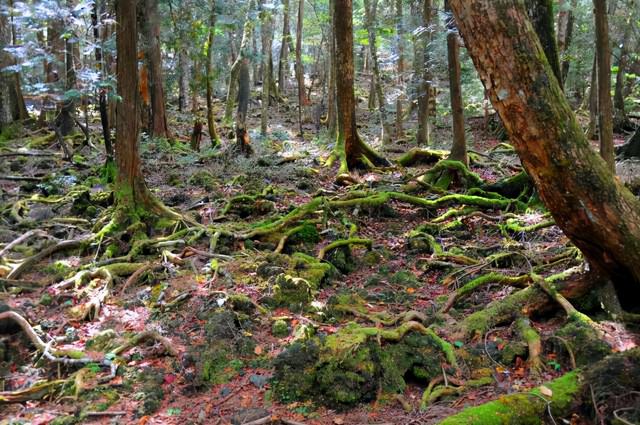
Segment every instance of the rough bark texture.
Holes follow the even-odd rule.
[[[2,72],[0,75],[0,131],[6,126],[19,119],[19,114],[17,104],[15,80],[12,74]],[[11,31],[6,14],[0,14],[0,69],[7,67],[12,65],[13,60],[10,54],[4,50],[6,46],[11,45]]]
[[[452,114],[452,121],[453,139],[451,151],[449,158],[463,163],[468,166],[468,158],[466,146],[464,114],[461,86],[461,68],[459,54],[459,50],[458,33],[453,16],[450,15],[450,10],[449,1],[445,0],[445,10],[447,13],[447,48],[449,77],[450,99]]]
[[[560,0],[558,3],[558,10],[557,39],[558,55],[561,62],[561,73],[563,84],[565,83],[567,78],[570,64],[570,61],[565,56],[572,40],[574,21],[573,11],[577,6],[577,0],[571,0],[570,5],[567,0]]]
[[[403,12],[403,4],[402,0],[396,0],[395,3],[396,34],[397,50],[398,57],[397,58],[397,65],[398,77],[400,82],[404,81],[404,41]]]
[[[418,127],[416,137],[418,145],[425,146],[429,145],[430,141],[429,112],[429,105],[431,101],[431,82],[430,57],[429,53],[431,37],[431,32],[432,0],[423,0],[421,17],[422,19],[423,32],[418,35],[416,50],[416,75],[419,80],[417,86],[418,108]]]
[[[107,74],[103,62],[103,49],[102,38],[100,35],[100,30],[102,26],[102,2],[96,1],[93,6],[92,13],[92,21],[94,41],[96,45],[94,52],[98,71],[102,80],[106,80]],[[113,162],[114,158],[114,149],[112,143],[109,122],[107,92],[107,88],[102,87],[98,89],[99,105],[99,111],[101,120],[102,132],[105,145],[106,163],[109,164]]]
[[[598,120],[600,147],[600,153],[612,172],[615,172],[615,165],[613,139],[613,112],[612,101],[610,93],[611,89],[611,54],[609,42],[609,34],[606,0],[594,0],[595,25],[596,39],[597,62],[598,100]]]
[[[352,0],[335,0],[334,5],[334,30],[336,49],[336,55],[335,66],[341,77],[336,79],[337,101],[338,135],[336,141],[335,154],[340,161],[339,174],[347,173],[352,169],[359,167],[367,167],[371,165],[387,165],[388,161],[381,157],[361,140],[357,131],[356,122],[354,84],[353,39],[352,12]]]
[[[246,121],[248,113],[248,108],[250,97],[249,59],[245,59],[240,63],[238,79],[238,105],[236,119],[236,139],[239,150],[247,156],[249,156],[252,152],[248,130],[246,125]]]
[[[336,80],[336,73],[337,75],[335,64],[336,58],[334,26],[330,25],[328,42],[330,55],[329,56],[329,75],[327,104],[327,125],[330,139],[335,141],[337,134],[337,113]],[[330,17],[330,22],[333,23],[334,4],[336,0],[330,0],[330,9],[329,13]]]
[[[170,138],[170,133],[167,125],[165,99],[163,87],[162,68],[162,61],[160,47],[160,24],[158,12],[158,0],[144,0],[145,10],[144,12],[147,17],[146,22],[145,35],[147,46],[147,56],[148,62],[151,105],[150,127],[151,133],[154,137]]]
[[[208,34],[208,40],[206,66],[206,85],[207,119],[207,125],[212,146],[215,147],[219,145],[220,141],[216,130],[213,107],[213,61],[214,49],[213,45],[216,20],[216,4],[215,0],[211,0],[210,5],[210,16]]]
[[[388,121],[388,115],[386,107],[386,102],[383,90],[377,54],[376,42],[376,28],[377,0],[364,0],[365,12],[365,17],[368,34],[369,46],[371,57],[371,65],[373,73],[373,84],[378,103],[378,113],[382,129],[382,141],[385,145],[390,142],[391,131],[391,127]]]
[[[515,0],[451,0],[451,5],[466,46],[496,109],[524,166],[536,185],[541,198],[562,230],[581,250],[593,268],[612,279],[624,303],[637,308],[640,290],[640,219],[640,202],[616,180],[604,161],[592,150],[582,131],[547,62],[539,60],[544,53],[521,3]]]

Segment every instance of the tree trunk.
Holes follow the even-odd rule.
[[[16,82],[15,76],[11,73],[0,72],[0,131],[15,121],[20,119],[19,95],[20,95]],[[10,53],[5,50],[6,47],[12,44],[11,35],[11,29],[6,15],[0,12],[0,70],[6,67],[14,65],[14,60]]]
[[[598,53],[597,50],[594,54],[590,79],[590,84],[588,101],[589,113],[589,121],[586,133],[587,138],[591,140],[597,139],[598,129],[598,94],[597,57]]]
[[[169,139],[171,136],[167,125],[165,99],[163,87],[162,68],[162,61],[160,47],[160,23],[158,13],[158,0],[145,0],[145,6],[146,22],[145,35],[147,46],[147,52],[146,56],[148,61],[151,111],[150,128],[152,136]]]
[[[151,194],[146,185],[141,171],[138,141],[139,128],[138,115],[139,100],[136,45],[137,37],[136,6],[137,1],[116,2],[116,20],[119,26],[116,39],[117,57],[117,76],[118,94],[121,99],[117,105],[116,140],[116,179],[114,192],[117,206],[125,214],[127,219],[138,220],[142,218],[140,214],[149,213],[174,217],[178,216],[166,208]]]
[[[613,103],[614,113],[614,124],[613,126],[616,131],[622,132],[628,130],[632,130],[636,127],[629,120],[626,113],[624,99],[624,89],[626,70],[629,60],[629,51],[628,46],[630,39],[632,23],[630,18],[626,23],[618,57],[616,79],[615,83]]]
[[[188,106],[189,78],[189,73],[190,75],[188,54],[184,48],[179,47],[177,52],[178,62],[178,110],[181,112],[186,111]]]
[[[337,134],[337,114],[336,73],[335,60],[336,62],[335,33],[333,22],[334,4],[336,0],[330,0],[329,3],[330,8],[329,12],[330,20],[330,33],[328,42],[329,46],[329,73],[327,117],[327,124],[330,140],[336,140]]]
[[[302,38],[303,24],[304,4],[304,0],[299,0],[297,25],[296,30],[296,45],[295,49],[296,59],[295,69],[298,91],[298,112],[299,134],[302,139],[303,136],[303,123],[302,125],[303,110],[305,101],[304,78],[304,67],[302,61]]]
[[[94,52],[98,71],[102,81],[106,81],[107,75],[103,60],[103,46],[102,39],[100,32],[102,25],[102,20],[103,6],[101,2],[97,1],[93,3],[92,14],[92,21],[94,41],[96,45]],[[99,108],[103,136],[105,145],[106,161],[107,165],[112,164],[114,159],[114,150],[111,139],[111,135],[109,123],[108,106],[108,94],[106,86],[98,88]]]
[[[244,24],[241,43],[238,54],[232,66],[231,67],[226,100],[224,120],[225,124],[230,124],[232,120],[233,107],[238,95],[237,88],[238,87],[237,83],[241,64],[245,59],[249,61],[250,53],[248,49],[253,30],[253,23],[251,19],[251,13],[255,7],[255,0],[250,0],[248,6]],[[248,62],[246,66],[251,66]]]
[[[577,9],[577,0],[571,0],[570,5],[567,0],[560,0],[558,4],[559,11],[558,13],[557,36],[558,55],[561,60],[561,73],[563,84],[565,84],[568,74],[570,63],[566,55],[572,40],[574,17],[573,10]]]
[[[272,29],[272,20],[271,13],[265,6],[265,1],[261,0],[261,17],[262,61],[263,74],[262,95],[261,128],[261,135],[266,137],[268,128],[269,109],[271,82],[271,67]]]
[[[461,87],[461,68],[459,54],[459,47],[458,32],[455,24],[455,20],[451,13],[449,5],[449,0],[445,0],[445,11],[447,14],[447,47],[450,93],[450,99],[452,114],[452,121],[453,139],[451,151],[449,159],[460,161],[468,166],[468,159],[466,145],[464,114]]]
[[[609,33],[606,0],[593,0],[594,5],[595,23],[597,60],[598,102],[598,115],[600,150],[600,154],[606,162],[610,170],[615,173],[615,165],[613,139],[613,114],[612,101],[610,93],[611,89],[611,57],[608,31]]]
[[[403,0],[395,0],[395,10],[396,32],[397,53],[398,55],[397,60],[397,64],[398,80],[401,84],[404,80],[404,37],[403,14]]]
[[[361,140],[358,134],[356,124],[356,107],[354,89],[353,34],[352,17],[352,0],[334,0],[333,22],[336,50],[335,62],[336,72],[340,72],[341,77],[336,79],[338,131],[333,159],[340,160],[339,176],[346,174],[354,168],[366,168],[372,165],[380,166],[390,164]]]
[[[554,26],[553,5],[553,0],[527,0],[525,1],[529,17],[542,45],[546,57],[562,89],[562,76],[559,63],[558,52],[555,36]]]
[[[283,30],[282,34],[280,55],[278,65],[278,87],[281,94],[286,96],[287,82],[289,71],[288,54],[290,50],[291,41],[289,11],[290,0],[283,0]]]
[[[364,0],[366,25],[368,33],[369,47],[371,58],[371,66],[373,73],[373,78],[372,78],[375,94],[378,101],[378,114],[382,129],[382,135],[381,139],[383,144],[388,144],[391,139],[391,126],[388,121],[388,116],[385,97],[383,90],[378,61],[376,43],[376,29],[377,0]]]
[[[640,290],[640,217],[640,203],[613,175],[607,165],[591,148],[582,131],[547,62],[539,60],[544,50],[527,22],[527,14],[520,1],[512,0],[451,0],[451,5],[466,46],[495,107],[527,172],[532,178],[543,201],[552,214],[557,224],[581,251],[594,269],[613,280],[622,301],[627,306],[638,307]]]
[[[420,39],[416,51],[416,66],[415,73],[419,81],[417,85],[418,111],[418,127],[416,137],[418,145],[423,146],[428,146],[430,142],[429,109],[431,90],[431,77],[429,48],[429,44],[431,40],[431,32],[432,0],[423,0],[421,18],[422,16],[422,25],[424,29],[423,33],[418,35]]]
[[[248,156],[253,153],[250,144],[250,140],[246,122],[250,97],[250,92],[249,59],[243,59],[240,65],[238,74],[238,105],[236,119],[236,125],[235,129],[236,135],[236,141],[239,148],[240,152]]]
[[[208,39],[206,65],[206,85],[207,119],[207,124],[212,147],[217,147],[220,143],[215,124],[213,106],[213,62],[214,50],[213,46],[216,18],[216,4],[215,0],[211,0],[210,5],[210,16],[208,32]]]

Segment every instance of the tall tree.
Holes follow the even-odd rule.
[[[615,172],[615,164],[613,140],[613,112],[612,101],[610,93],[611,89],[611,50],[609,42],[609,33],[606,0],[593,0],[595,20],[597,72],[598,100],[598,120],[600,147],[600,153],[612,172]]]
[[[4,5],[0,2],[0,130],[4,129],[7,125],[24,118],[21,106],[20,107],[22,93],[17,83],[17,81],[13,72],[6,72],[5,68],[15,64],[14,60],[11,54],[4,50],[12,44],[11,28],[8,17],[1,8]]]
[[[234,103],[236,100],[238,93],[238,78],[242,64],[245,60],[247,66],[250,66],[250,56],[249,45],[253,30],[252,14],[255,8],[255,0],[250,0],[248,4],[245,20],[243,27],[242,38],[238,54],[234,62],[231,67],[228,85],[227,96],[225,108],[224,122],[227,124],[231,123]]]
[[[213,46],[216,20],[216,4],[215,0],[211,0],[209,7],[210,7],[210,12],[207,45],[206,72],[206,91],[207,113],[207,124],[212,147],[216,147],[220,144],[220,140],[216,130],[213,107],[213,64],[214,48]]]
[[[115,199],[120,212],[113,219],[122,222],[140,220],[144,214],[154,214],[176,218],[180,217],[167,208],[153,196],[147,187],[141,171],[138,139],[139,131],[138,110],[139,106],[138,75],[137,55],[136,51],[137,31],[136,12],[137,0],[116,2],[116,20],[118,24],[118,29],[116,38],[117,60],[117,87],[120,100],[117,106],[115,164],[116,162]]]
[[[298,9],[298,15],[296,31],[296,45],[295,49],[296,61],[295,68],[298,92],[298,120],[300,137],[303,137],[303,127],[302,120],[305,101],[304,70],[304,66],[302,60],[302,34],[303,28],[304,6],[304,0],[299,0]]]
[[[514,0],[450,0],[451,6],[467,49],[518,154],[526,170],[533,180],[543,201],[562,230],[582,252],[594,270],[613,279],[622,301],[638,306],[637,295],[640,288],[640,211],[640,203],[614,176],[607,165],[592,149],[585,137],[547,61],[540,61],[543,50],[538,38],[527,23],[528,17],[521,1]]]
[[[356,120],[356,106],[354,88],[353,35],[352,12],[352,0],[334,0],[333,5],[333,26],[336,50],[335,63],[336,70],[341,75],[336,80],[338,130],[334,152],[327,164],[331,165],[336,158],[340,163],[338,180],[349,179],[348,172],[355,168],[366,168],[372,165],[379,166],[389,165],[388,161],[379,155],[365,143],[361,139],[357,131]]]
[[[559,0],[558,5],[557,39],[558,55],[561,62],[560,68],[563,84],[563,86],[566,81],[568,74],[570,62],[566,54],[569,48],[572,39],[574,23],[574,11],[577,7],[577,0],[571,0],[571,3],[567,0]]]
[[[105,81],[108,73],[103,62],[103,38],[100,33],[102,28],[102,21],[103,3],[97,0],[93,5],[91,18],[92,22],[94,41],[96,46],[94,51],[97,68],[100,75],[100,79]],[[111,139],[111,133],[109,124],[108,103],[108,88],[105,86],[98,88],[99,107],[99,111],[101,119],[102,131],[105,145],[106,159],[106,165],[112,164],[114,159],[114,150]]]
[[[381,139],[384,144],[388,144],[391,139],[391,127],[388,118],[385,96],[383,91],[382,80],[380,73],[379,64],[376,45],[377,41],[376,33],[377,29],[376,21],[378,0],[364,0],[365,12],[365,22],[368,33],[369,49],[371,56],[371,66],[373,73],[373,82],[378,105],[378,114],[382,130],[382,135]]]
[[[396,41],[397,45],[397,69],[399,81],[402,82],[404,79],[404,36],[403,13],[403,0],[395,0]]]
[[[418,101],[418,128],[416,134],[416,138],[418,145],[428,145],[430,141],[429,110],[431,99],[431,80],[430,53],[431,30],[432,0],[422,0],[422,9],[419,15],[421,18],[422,31],[415,36],[420,38],[416,42],[415,63],[416,61],[415,73],[418,80],[416,89]]]
[[[458,31],[456,27],[454,18],[451,14],[449,0],[445,0],[445,11],[447,15],[447,49],[449,76],[450,98],[452,118],[453,142],[449,159],[460,161],[468,165],[468,159],[466,146],[464,114],[461,85],[461,68],[459,54],[459,46]]]
[[[264,137],[267,135],[269,112],[270,94],[272,74],[271,52],[272,44],[272,18],[270,9],[266,5],[265,1],[261,0],[261,12],[260,16],[261,24],[262,54],[263,81],[262,82],[262,100],[261,123],[261,133]]]
[[[147,49],[146,56],[148,64],[151,112],[151,116],[149,122],[151,135],[164,138],[171,138],[167,123],[165,99],[163,85],[162,62],[160,47],[160,23],[158,11],[158,0],[145,0],[144,3],[146,19],[144,29]]]
[[[280,53],[278,65],[278,87],[281,94],[286,96],[287,82],[289,71],[288,54],[291,49],[290,18],[289,8],[290,0],[283,0],[283,28]]]
[[[336,0],[329,0],[329,13],[330,23],[329,36],[327,42],[329,46],[328,65],[329,69],[328,71],[329,75],[327,101],[327,125],[330,140],[335,140],[337,135],[337,105],[336,82],[337,74],[335,64],[336,57],[334,29],[333,22],[334,4]]]
[[[530,19],[542,45],[546,57],[554,73],[562,88],[562,80],[554,28],[553,0],[525,0],[528,13]]]

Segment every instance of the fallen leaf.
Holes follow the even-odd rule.
[[[254,350],[254,353],[257,355],[261,355],[263,353],[263,349],[262,346],[258,345],[257,345]]]
[[[553,391],[549,388],[543,385],[542,384],[539,388],[542,395],[548,397],[552,397],[553,393]]]

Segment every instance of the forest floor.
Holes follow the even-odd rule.
[[[107,188],[100,176],[103,151],[86,146],[74,156],[74,164],[62,160],[59,148],[43,133],[2,141],[0,154],[23,150],[45,156],[0,155],[4,179],[0,179],[0,249],[31,230],[30,237],[2,252],[0,303],[22,314],[51,349],[81,351],[89,366],[48,362],[21,331],[0,336],[0,397],[25,395],[25,402],[0,404],[0,423],[137,423],[141,424],[244,423],[271,415],[271,419],[254,423],[357,424],[432,424],[463,409],[504,395],[534,388],[571,370],[573,353],[555,335],[567,319],[559,308],[532,317],[530,324],[543,341],[539,367],[531,369],[526,346],[516,326],[508,322],[489,329],[482,337],[461,337],[453,330],[465,318],[517,289],[494,280],[459,299],[449,311],[441,310],[452,292],[475,278],[492,272],[513,277],[535,272],[546,277],[582,265],[583,260],[541,207],[467,208],[459,202],[426,208],[392,198],[381,205],[332,206],[331,200],[347,200],[378,193],[403,192],[412,179],[426,172],[434,163],[391,167],[357,174],[357,183],[348,187],[335,185],[335,170],[322,165],[332,147],[310,122],[303,140],[296,135],[296,110],[272,110],[269,140],[262,140],[257,130],[251,132],[255,155],[246,159],[230,149],[210,150],[206,136],[200,153],[188,148],[193,115],[173,112],[169,123],[179,142],[143,139],[141,149],[146,183],[165,204],[218,232],[195,235],[187,231],[170,240],[156,240],[122,262],[134,263],[126,272],[112,267],[113,283],[98,274],[74,281],[77,272],[108,264],[131,249],[134,241],[114,238],[96,241],[79,251],[61,251],[37,260],[18,275],[11,274],[18,264],[62,240],[73,240],[93,232],[111,203],[102,195]],[[478,364],[487,366],[489,382],[432,399],[425,410],[419,405],[430,380],[437,385],[439,377],[425,379],[411,369],[402,376],[399,397],[384,392],[376,381],[365,402],[345,407],[316,400],[286,401],[273,390],[276,359],[296,341],[339,334],[350,321],[374,328],[393,328],[389,320],[408,311],[457,349],[474,354],[459,367],[468,380]],[[483,129],[483,119],[470,119],[468,136],[472,171],[489,183],[518,174],[520,166],[515,153]],[[376,114],[358,110],[361,134],[392,161],[413,147],[414,120],[405,121],[406,138],[385,149],[378,144]],[[640,344],[640,334],[629,331],[600,312],[594,314],[612,351],[623,351]],[[322,195],[323,206],[265,236],[237,237],[304,205]],[[448,127],[439,117],[433,133],[434,148],[447,149],[451,139]],[[317,262],[311,261],[331,242],[358,237],[367,241],[330,250]],[[292,282],[290,274],[317,280],[301,290],[293,284],[287,300],[281,288]],[[155,331],[147,343],[131,344],[114,354],[114,349],[142,331]],[[152,238],[185,230],[184,223],[161,229],[157,224],[146,229]],[[427,222],[438,229],[432,239],[416,229]],[[433,200],[444,195],[418,189],[413,195]],[[37,393],[26,391],[39,383],[62,381]],[[258,108],[254,106],[248,127],[259,130]],[[274,253],[287,230],[304,223],[286,239],[278,256]],[[467,189],[454,180],[450,193],[462,193]],[[446,360],[435,366],[447,382]],[[307,254],[301,267],[294,253]],[[91,125],[93,135],[99,134],[97,121]],[[232,145],[222,128],[223,144]],[[572,423],[589,423],[588,418],[577,418]],[[317,265],[332,264],[331,270]]]

